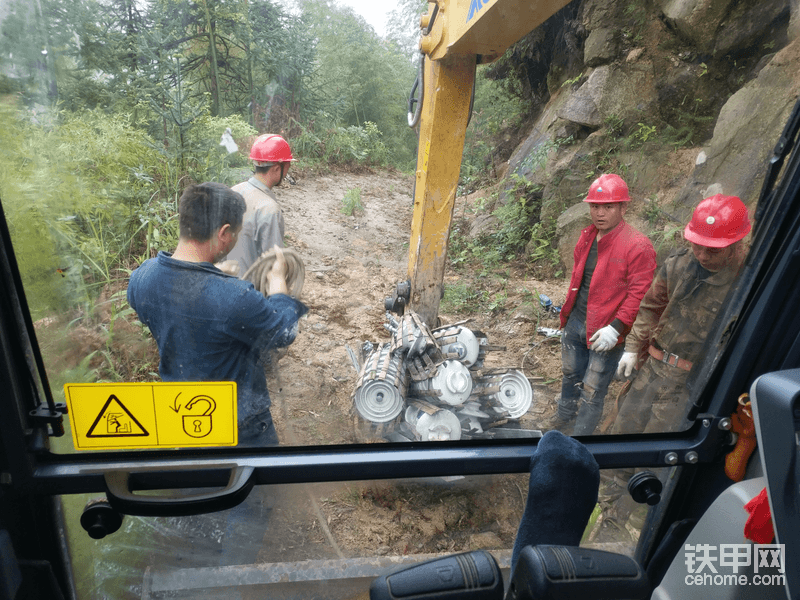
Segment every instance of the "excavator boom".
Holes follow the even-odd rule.
[[[432,327],[436,325],[439,306],[443,293],[443,281],[448,241],[474,84],[476,64],[494,61],[508,48],[567,4],[566,0],[533,1],[515,0],[441,0],[429,4],[429,12],[421,18],[422,35],[420,49],[424,57],[422,97],[419,120],[419,140],[408,270],[409,292],[406,305]]]

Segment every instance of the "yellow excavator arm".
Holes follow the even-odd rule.
[[[421,17],[422,35],[419,46],[424,58],[419,121],[420,129],[408,271],[409,281],[394,296],[404,296],[401,304],[420,315],[429,326],[435,326],[442,293],[447,246],[464,145],[477,64],[495,61],[508,48],[567,4],[568,0],[440,0],[429,4],[429,12]]]

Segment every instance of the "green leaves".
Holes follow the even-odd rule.
[[[342,207],[341,212],[348,216],[353,216],[364,211],[364,206],[361,199],[361,188],[354,188],[347,191],[342,201]]]

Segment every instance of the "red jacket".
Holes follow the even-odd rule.
[[[590,283],[587,306],[586,331],[587,343],[596,331],[611,323],[621,333],[618,343],[622,342],[632,326],[638,312],[641,300],[650,287],[656,267],[656,255],[650,240],[623,220],[616,228],[598,240],[598,251],[597,264]],[[581,283],[585,265],[592,244],[599,230],[592,224],[582,231],[574,251],[574,264],[568,293],[560,314],[563,329],[574,306]]]

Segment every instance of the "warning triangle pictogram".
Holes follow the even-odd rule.
[[[86,434],[86,438],[133,437],[146,437],[150,434],[116,396],[111,394]]]

